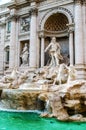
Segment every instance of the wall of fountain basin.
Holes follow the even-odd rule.
[[[42,91],[40,90],[28,90],[30,89],[26,90],[22,89],[23,90],[16,89],[12,90],[14,89],[4,89],[0,91],[1,96],[0,100],[1,99],[0,103],[0,107],[5,109],[9,109],[22,110],[41,110],[41,111],[45,109],[44,102],[38,99],[38,97]]]
[[[4,89],[0,90],[0,108],[5,109],[25,110],[39,110],[43,112],[41,115],[42,116],[51,117],[55,117],[59,120],[66,121],[70,120],[71,121],[86,121],[86,81],[75,81],[70,84],[65,84],[52,86],[52,85],[47,87],[47,89],[40,88],[38,89],[33,88],[31,89]]]

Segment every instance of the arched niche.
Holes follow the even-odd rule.
[[[72,29],[73,27],[74,29],[74,19],[72,13],[67,9],[62,7],[58,7],[53,9],[48,10],[42,18],[39,26],[39,28],[40,32],[39,30],[40,37],[42,33],[42,35],[40,44],[41,48],[41,66],[46,65],[49,60],[49,56],[48,51],[46,55],[44,51],[43,51],[50,42],[52,37],[56,37],[56,41],[59,42],[59,43],[61,47],[61,52],[64,58],[62,62],[67,62],[69,65],[70,61],[71,61],[72,65],[74,61],[74,42],[73,44],[74,35],[75,34],[71,33],[71,36],[69,32],[73,32]],[[71,56],[71,59],[70,58]]]
[[[67,32],[68,34],[68,28],[67,26],[68,22],[69,22],[67,17],[65,17],[67,16],[61,13],[54,13],[56,14],[52,14],[46,21],[44,25],[45,35],[45,48],[47,47],[51,40],[51,39],[53,36],[56,37],[56,41],[60,44],[61,48],[61,53],[63,57],[63,60],[59,62],[70,62],[66,60],[69,60],[69,40]],[[50,59],[49,55],[49,51],[45,53],[45,65],[49,63]]]
[[[53,15],[54,14],[60,13],[66,16],[68,20],[68,23],[71,24],[74,22],[74,18],[71,12],[66,8],[60,7],[59,7],[52,9],[48,10],[42,18],[39,25],[40,30],[44,30],[44,27],[45,23],[49,17]]]
[[[4,60],[5,64],[5,69],[9,68],[9,58],[10,50],[10,46],[8,45],[4,48],[5,54],[5,60],[4,58],[5,62]]]

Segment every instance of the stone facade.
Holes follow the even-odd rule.
[[[86,40],[86,10],[86,1],[84,0],[12,0],[10,3],[2,5],[0,8],[0,72],[4,72],[4,70],[13,68],[16,66],[19,68],[23,67],[22,66],[22,60],[20,56],[26,42],[28,45],[28,53],[29,51],[28,58],[28,67],[31,68],[37,68],[46,65],[49,59],[49,52],[45,53],[44,50],[48,44],[49,44],[52,37],[56,37],[57,42],[59,42],[61,46],[61,53],[63,57],[67,55],[70,60],[70,65],[74,65],[77,69],[79,74],[79,78],[85,78],[86,68],[86,44],[85,46]]]

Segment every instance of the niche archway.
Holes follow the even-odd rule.
[[[4,60],[5,64],[4,65],[5,69],[9,68],[9,58],[10,50],[10,46],[9,45],[4,48],[5,54],[5,62]]]
[[[45,41],[45,46],[44,44],[45,48],[46,48],[50,42],[52,37],[54,37],[52,36],[56,37],[56,41],[59,42],[59,43],[61,47],[61,52],[63,56],[63,61],[59,61],[62,62],[68,62],[65,64],[70,64],[68,63],[69,61],[69,42],[68,33],[68,29],[67,25],[69,22],[67,16],[61,13],[55,13],[50,16],[49,17],[46,21],[44,25]],[[49,55],[49,50],[46,54],[45,52],[45,66],[48,62],[49,63],[50,58]]]

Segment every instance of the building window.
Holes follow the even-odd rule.
[[[11,31],[11,22],[10,20],[7,24],[7,33],[10,33]]]
[[[22,32],[26,32],[30,31],[30,18],[28,17],[24,17],[21,19],[20,28],[21,33]]]

